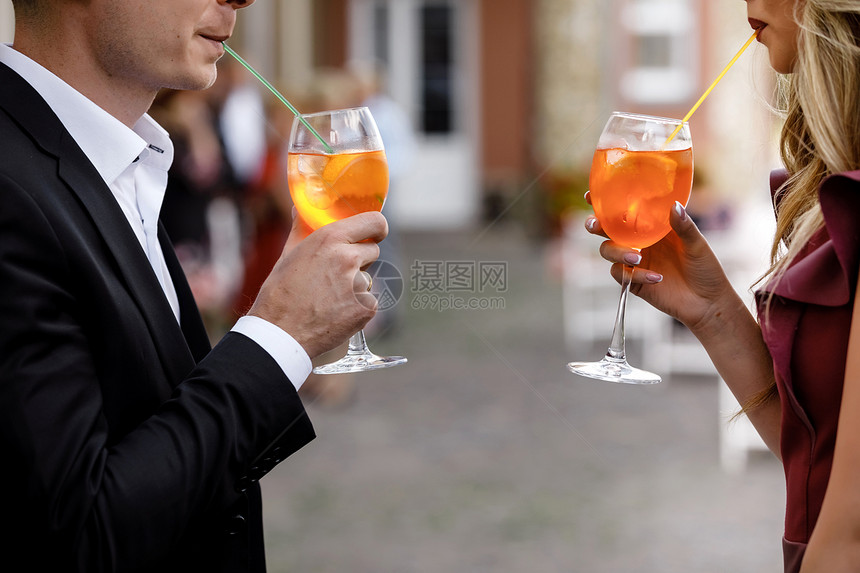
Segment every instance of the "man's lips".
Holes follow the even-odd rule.
[[[230,32],[227,30],[233,30],[224,26],[208,26],[206,27],[202,27],[197,30],[197,35],[208,40],[211,40],[218,43],[225,42],[230,39]]]
[[[206,39],[219,43],[221,43],[229,39],[229,35],[213,34],[205,33],[201,33],[200,36]]]

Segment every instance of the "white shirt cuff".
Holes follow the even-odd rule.
[[[287,332],[264,319],[254,316],[244,316],[239,319],[231,330],[247,336],[262,347],[277,363],[298,391],[312,370],[312,364],[308,355],[301,345]]]

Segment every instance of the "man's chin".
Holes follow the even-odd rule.
[[[193,74],[188,74],[175,80],[172,84],[164,87],[179,90],[203,90],[212,86],[217,78],[217,70],[214,64]]]

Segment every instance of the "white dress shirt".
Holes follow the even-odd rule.
[[[157,237],[157,222],[167,183],[167,172],[173,160],[174,148],[167,132],[146,113],[131,129],[43,67],[6,44],[0,43],[0,60],[20,75],[44,98],[104,180],[123,212],[149,261],[175,316],[179,321],[179,303]],[[280,328],[258,317],[245,316],[239,319],[232,330],[248,336],[268,352],[298,389],[310,373],[312,365],[307,354],[294,338]]]

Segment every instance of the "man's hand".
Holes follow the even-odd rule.
[[[312,358],[336,347],[364,326],[375,315],[377,302],[372,294],[363,290],[366,285],[365,279],[355,276],[379,257],[378,242],[384,239],[388,232],[387,220],[379,212],[366,212],[327,225],[311,233],[300,217],[294,214],[292,231],[281,256],[266,280],[248,314],[262,318],[278,326],[293,336]]]

